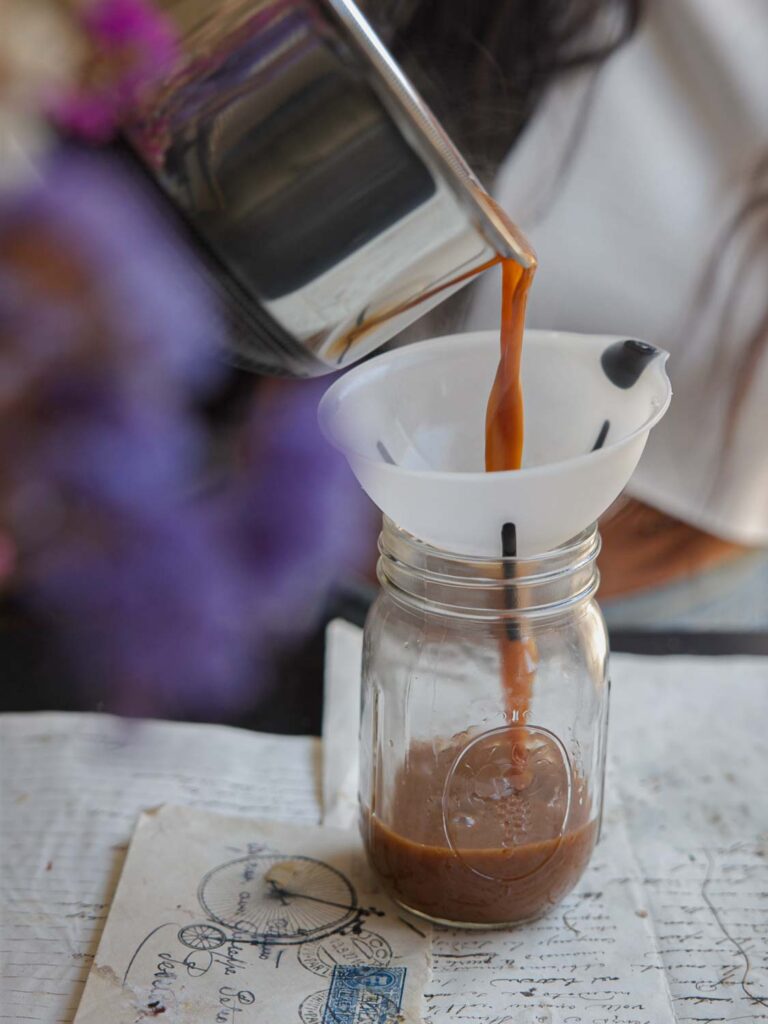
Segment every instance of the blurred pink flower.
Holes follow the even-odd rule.
[[[55,121],[63,130],[91,141],[104,141],[111,136],[122,118],[132,110],[146,86],[162,78],[172,67],[177,51],[176,31],[171,21],[155,9],[150,0],[87,0],[79,16],[81,29],[92,48],[92,58],[85,63],[79,82],[52,101],[52,113]]]

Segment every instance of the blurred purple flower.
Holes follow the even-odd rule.
[[[90,141],[103,141],[112,135],[122,117],[130,112],[148,85],[163,78],[173,65],[177,50],[176,33],[170,20],[156,9],[150,0],[86,0],[79,16],[81,27],[93,49],[92,58],[80,83],[52,101],[52,112],[57,124],[65,130]]]
[[[317,422],[317,405],[329,381],[274,381],[265,400],[256,405],[246,429],[246,470],[232,506],[238,519],[234,530],[247,567],[259,580],[265,595],[261,612],[266,629],[279,636],[310,628],[318,612],[318,604],[337,580],[362,572],[375,550],[372,508],[342,456],[322,437]]]
[[[82,265],[93,284],[99,313],[119,341],[103,338],[102,358],[127,365],[123,388],[160,389],[175,395],[176,404],[187,400],[182,386],[208,388],[221,369],[222,327],[211,300],[204,277],[147,193],[111,158],[98,154],[67,151],[54,156],[43,170],[40,181],[24,191],[0,197],[0,230],[4,236],[41,231],[66,258],[71,249],[74,265]],[[13,274],[13,268],[0,266],[0,299],[3,303],[4,325],[14,316],[38,326],[36,343],[25,346],[24,361],[38,359],[42,352],[50,352],[51,358],[70,354],[70,347],[88,331],[93,319],[93,300],[87,308],[55,293],[38,294],[38,283]]]
[[[84,680],[109,684],[110,709],[125,714],[155,716],[220,715],[250,704],[259,689],[261,670],[252,648],[253,638],[244,612],[248,595],[244,580],[232,567],[227,570],[210,516],[204,508],[181,506],[175,511],[169,507],[145,518],[132,515],[120,519],[113,511],[104,524],[110,545],[73,544],[38,566],[32,583],[43,610],[56,612],[60,628]]]
[[[191,399],[203,396],[218,378],[220,327],[199,274],[143,193],[105,156],[61,155],[26,193],[0,203],[0,529],[16,546],[0,545],[6,572],[15,565],[18,583],[28,600],[56,624],[77,669],[93,695],[108,682],[112,707],[129,714],[218,716],[248,705],[269,680],[275,649],[311,627],[329,587],[369,550],[368,505],[341,457],[323,441],[316,423],[316,403],[326,383],[269,383],[247,423],[243,459],[214,490],[202,491],[211,447]]]
[[[220,530],[220,512],[195,498],[206,441],[190,410],[190,398],[217,376],[216,340],[221,331],[197,275],[134,186],[102,157],[68,157],[55,161],[40,184],[0,209],[0,307],[4,327],[0,355],[0,465],[2,522],[17,542],[21,585],[29,600],[56,622],[83,677],[92,683],[112,681],[115,707],[124,712],[166,714],[234,707],[251,685],[246,580]]]

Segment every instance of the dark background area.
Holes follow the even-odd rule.
[[[33,617],[21,606],[7,604],[0,614],[0,651],[4,681],[0,697],[0,712],[58,710],[110,712],[109,680],[105,680],[103,693],[83,693],[45,623]],[[329,600],[319,627],[295,649],[281,659],[276,672],[276,684],[265,690],[255,690],[253,704],[231,718],[220,720],[227,724],[264,731],[288,734],[320,734],[323,699],[324,634],[327,623],[341,617],[362,627],[373,594],[372,590],[340,591]],[[668,632],[614,631],[611,635],[611,651],[650,655],[768,655],[768,634],[752,632]]]

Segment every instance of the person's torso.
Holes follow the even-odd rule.
[[[768,4],[763,0],[651,0],[639,34],[596,72],[584,72],[554,87],[499,173],[495,195],[533,240],[541,262],[529,304],[529,325],[640,337],[668,349],[675,397],[668,416],[656,430],[632,485],[633,493],[668,512],[722,536],[749,543],[768,542],[768,156]],[[469,325],[493,326],[498,320],[498,283],[486,275],[478,290]],[[759,357],[761,335],[767,350]]]

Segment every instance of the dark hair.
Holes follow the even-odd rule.
[[[551,82],[563,73],[584,68],[596,68],[631,37],[638,25],[646,0],[362,0],[367,17],[487,188],[491,186],[494,175]],[[473,289],[464,288],[399,335],[398,344],[461,327]]]
[[[638,25],[644,0],[367,0],[365,11],[393,53],[479,175],[488,182],[536,106],[548,84],[558,75],[574,69],[599,65],[631,36]]]

